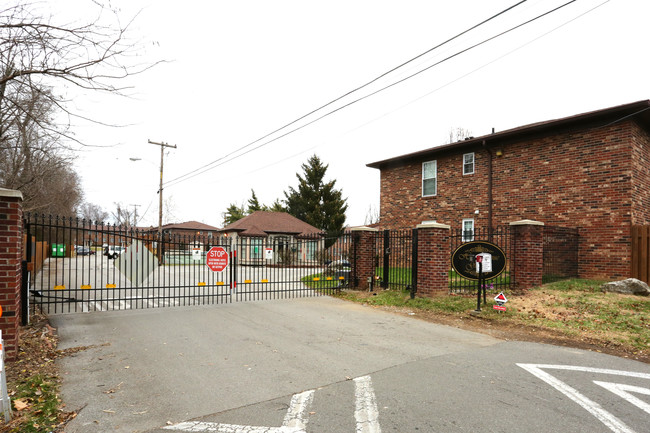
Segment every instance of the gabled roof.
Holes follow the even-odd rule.
[[[171,229],[178,230],[188,230],[211,231],[218,231],[219,228],[211,226],[210,225],[195,221],[190,221],[186,222],[162,225],[162,230],[167,230]]]
[[[310,225],[287,213],[281,212],[257,211],[221,229],[222,232],[236,232],[241,236],[262,236],[266,237],[270,234],[287,234],[295,236],[311,236],[324,234],[322,231]]]
[[[633,119],[646,130],[650,131],[650,99],[584,113],[558,119],[549,120],[526,125],[503,131],[467,139],[453,143],[434,147],[420,151],[399,156],[367,164],[368,167],[381,169],[386,166],[416,160],[451,151],[457,151],[482,145],[503,144],[533,137],[582,129],[602,127],[625,120]]]

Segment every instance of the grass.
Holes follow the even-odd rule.
[[[481,318],[496,325],[503,324],[549,330],[565,337],[594,341],[605,346],[618,345],[633,353],[650,352],[650,298],[601,292],[600,287],[603,281],[573,279],[546,284],[539,288],[515,295],[505,292],[508,298],[507,311],[503,313],[492,309],[493,299],[496,293],[488,294],[488,305],[482,307]],[[344,291],[339,296],[346,300],[380,306],[405,307],[417,312],[417,310],[462,317],[476,308],[476,296],[442,295],[430,298],[416,298],[411,301],[408,290],[380,290],[370,294],[366,292]]]
[[[61,424],[61,413],[59,409],[60,401],[58,397],[58,380],[54,377],[38,375],[27,378],[16,385],[15,394],[12,398],[14,409],[22,411],[22,421],[19,426],[9,431],[19,433],[38,433],[51,432],[57,429]]]

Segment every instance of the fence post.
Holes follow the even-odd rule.
[[[544,223],[531,220],[522,220],[509,223],[512,229],[512,250],[510,259],[511,263],[510,275],[511,279],[511,287],[517,290],[524,290],[530,288],[541,286],[543,273],[543,255],[544,251],[543,240]]]
[[[368,278],[374,277],[374,263],[375,241],[378,229],[367,227],[354,227],[350,229],[352,236],[352,242],[353,242],[351,255],[352,275],[351,283],[352,287],[363,289],[369,289]]]
[[[20,191],[0,188],[0,305],[3,311],[0,320],[0,327],[5,344],[4,348],[7,359],[14,359],[18,352],[18,329],[20,320],[21,304],[20,299],[22,272],[22,242],[23,220],[22,205],[23,197]]]
[[[389,287],[390,271],[390,263],[391,245],[390,230],[384,230],[383,237],[383,252],[382,250],[383,258],[383,270],[381,287],[385,289]]]
[[[424,296],[429,296],[447,292],[449,285],[449,272],[451,268],[450,261],[450,226],[445,224],[432,223],[417,225],[417,294]]]

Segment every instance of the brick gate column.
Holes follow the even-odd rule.
[[[450,249],[450,225],[435,223],[427,223],[416,226],[418,231],[417,262],[417,294],[420,296],[431,296],[448,292],[449,282],[449,272],[451,268],[450,259],[451,254]]]
[[[517,290],[524,290],[542,285],[543,266],[543,239],[544,223],[531,220],[523,220],[510,223],[512,231],[512,247],[510,261],[511,265],[510,274],[511,281],[514,283],[512,287]]]
[[[18,330],[20,320],[20,296],[22,273],[22,235],[23,231],[22,214],[22,192],[0,188],[0,305],[3,311],[0,320],[0,327],[5,344],[5,352],[8,359],[14,359],[18,350],[17,344]]]
[[[374,228],[366,227],[356,227],[350,229],[352,238],[351,265],[352,265],[351,276],[352,277],[351,286],[361,289],[368,289],[368,278],[374,276],[374,271],[375,265],[374,261],[375,247],[375,241],[378,230]]]

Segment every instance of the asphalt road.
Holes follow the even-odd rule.
[[[650,365],[582,350],[530,343],[497,340],[484,335],[433,324],[326,297],[204,306],[52,316],[53,325],[59,329],[61,348],[95,345],[60,361],[63,375],[62,397],[68,409],[80,411],[65,432],[228,432],[232,433],[347,432],[369,433],[392,432],[646,432],[650,431]]]

